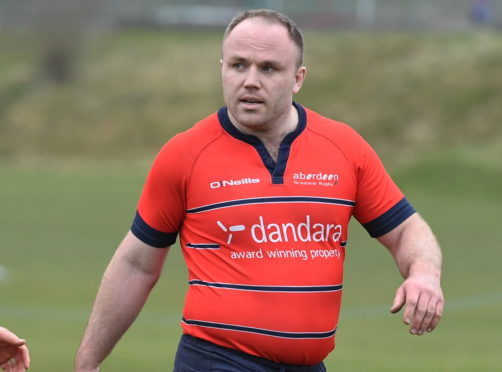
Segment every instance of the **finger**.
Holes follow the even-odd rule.
[[[434,315],[430,324],[428,328],[427,327],[427,332],[432,332],[437,326],[442,316],[444,307],[444,301],[442,300],[436,304],[436,309]]]
[[[424,332],[422,328],[423,323],[429,306],[430,297],[422,293],[419,297],[415,307],[415,311],[413,315],[413,319],[410,325],[410,334],[422,335]]]
[[[25,372],[26,370],[21,360],[17,359],[19,358],[17,356],[14,360],[14,357],[9,363],[10,368],[9,372]]]
[[[421,324],[418,330],[418,334],[423,334],[429,329],[430,329],[432,321],[435,315],[437,307],[437,300],[435,299],[429,299],[429,301]]]
[[[405,309],[403,315],[403,320],[405,324],[410,325],[411,325],[414,320],[415,316],[415,313],[419,299],[419,295],[417,291],[408,291],[406,298],[405,307]],[[411,330],[413,327],[411,327],[410,332]]]
[[[13,333],[7,329],[2,327],[0,327],[0,344],[10,344],[15,346],[19,346],[25,344],[25,340],[21,339]]]
[[[26,369],[22,363],[17,363],[12,370],[12,372],[25,372],[26,370]]]
[[[10,358],[10,356],[6,358],[1,357],[3,358],[0,359],[0,368],[4,368],[3,367],[7,362]]]
[[[23,346],[19,347],[15,355],[11,358],[9,362],[12,372],[25,372],[29,365],[29,355],[27,347],[23,345]]]
[[[2,370],[8,372],[15,372],[14,366],[16,362],[14,358],[11,358],[6,362],[1,365]]]
[[[390,309],[391,314],[392,313],[396,313],[401,310],[405,302],[405,292],[402,286],[400,287],[399,287],[397,291],[392,305]]]
[[[16,354],[18,346],[13,346],[9,344],[9,345],[6,346],[0,345],[0,365],[4,365],[5,364]]]
[[[17,361],[11,364],[10,363],[10,368],[9,372],[24,372],[25,370],[23,366],[18,362]]]
[[[21,355],[20,357],[22,361],[23,365],[25,369],[28,369],[30,365],[30,360],[29,351],[28,349],[24,344],[21,348]]]

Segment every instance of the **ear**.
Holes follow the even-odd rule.
[[[295,74],[295,79],[294,84],[292,90],[293,94],[295,94],[299,92],[301,88],[306,76],[307,70],[305,66],[300,66],[297,70]]]

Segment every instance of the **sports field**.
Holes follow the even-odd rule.
[[[453,164],[437,163],[430,180],[408,174],[401,176],[407,195],[433,226],[443,246],[445,256],[444,287],[448,301],[442,325],[432,334],[421,337],[408,335],[398,316],[389,315],[388,309],[400,279],[389,256],[384,249],[370,240],[357,224],[353,225],[348,247],[344,304],[337,338],[339,347],[326,363],[334,371],[422,371],[426,365],[432,371],[497,371],[502,362],[500,354],[500,313],[502,305],[499,224],[502,210],[501,175],[456,171],[448,173]],[[103,169],[41,170],[2,166],[0,190],[2,201],[1,229],[3,278],[0,284],[1,294],[0,316],[3,323],[28,339],[33,361],[33,371],[69,370],[80,337],[102,272],[115,247],[129,226],[144,173],[138,169],[116,171]],[[103,371],[164,371],[171,364],[180,330],[178,323],[186,281],[186,275],[178,247],[173,247],[163,276],[141,316],[104,365]],[[472,176],[472,193],[466,190],[456,191],[455,183]],[[493,182],[493,189],[476,189],[476,185]],[[442,180],[441,185],[429,183]]]
[[[369,371],[499,371],[502,365],[502,285],[500,223],[502,216],[502,144],[498,106],[483,106],[478,102],[500,102],[502,86],[494,84],[502,77],[465,74],[483,68],[500,72],[501,52],[490,54],[477,42],[502,44],[500,36],[422,36],[421,51],[408,44],[420,36],[379,36],[382,48],[372,49],[374,38],[358,35],[336,36],[336,47],[356,59],[345,58],[337,71],[336,55],[327,53],[328,35],[314,36],[318,43],[309,47],[313,56],[306,60],[324,70],[324,75],[313,71],[300,101],[332,117],[349,120],[351,103],[359,109],[350,118],[384,157],[391,173],[410,200],[432,226],[444,250],[444,288],[447,301],[444,317],[437,331],[421,337],[410,336],[398,315],[390,315],[388,310],[401,277],[384,248],[373,242],[356,222],[351,227],[347,250],[343,308],[337,335],[337,349],[326,361],[329,372]],[[58,90],[55,86],[29,85],[23,69],[15,66],[17,56],[0,60],[0,92],[5,99],[0,105],[0,323],[27,339],[32,359],[32,372],[69,371],[101,277],[110,256],[130,226],[147,167],[159,145],[179,128],[174,125],[162,133],[162,104],[166,103],[176,123],[187,119],[179,108],[209,92],[205,87],[215,85],[213,79],[189,90],[180,83],[176,86],[180,102],[170,95],[164,103],[158,96],[169,91],[169,86],[158,88],[156,74],[162,74],[163,65],[143,56],[168,43],[182,52],[208,44],[207,35],[180,41],[174,37],[138,34],[107,41],[106,56],[87,55],[86,59],[102,61],[85,72],[84,78]],[[164,273],[139,318],[102,367],[102,371],[170,371],[180,331],[179,322],[187,276],[178,246],[172,247]],[[139,45],[135,55],[140,61],[151,61],[134,77],[134,66],[114,65],[135,42]],[[119,87],[99,80],[118,79],[116,68],[131,77],[130,93],[119,94]],[[440,49],[450,61],[459,59],[464,50],[481,58],[478,67],[476,57],[454,68],[441,65]],[[217,107],[218,100],[213,97],[189,114],[200,116]],[[451,84],[456,88],[432,98],[438,84]],[[414,54],[417,66],[408,66],[397,56]],[[85,96],[78,100],[78,90],[98,91],[98,100]],[[110,110],[99,107],[87,112],[81,105],[99,105],[99,99],[105,100]],[[201,59],[184,54],[176,63],[189,62],[196,66]],[[364,55],[380,73],[368,71],[360,58]],[[404,88],[388,77],[404,72],[395,78],[408,83]],[[142,115],[150,132],[141,137]],[[400,117],[414,128],[399,130]],[[408,95],[390,109],[393,100],[406,91]],[[216,37],[209,36],[213,49],[218,45]],[[387,79],[367,81],[378,74]],[[414,99],[422,102],[423,114]],[[466,78],[457,82],[455,73]],[[354,79],[359,89],[350,88]],[[328,100],[332,88],[334,103]],[[378,133],[370,124],[381,127]]]

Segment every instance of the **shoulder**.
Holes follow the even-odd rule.
[[[313,135],[323,139],[339,149],[349,158],[353,160],[360,159],[367,151],[372,152],[373,150],[366,140],[354,129],[345,123],[328,118],[312,110],[305,108],[307,119],[307,130]]]
[[[177,134],[166,143],[159,152],[157,156],[157,160],[169,160],[183,163],[187,161],[192,160],[198,156],[207,146],[217,139],[224,133],[219,123],[217,113],[214,113],[209,116],[196,123],[193,127],[183,132]]]
[[[307,123],[308,129],[317,134],[323,136],[330,138],[337,139],[341,141],[347,138],[362,138],[353,128],[346,124],[342,122],[331,119],[320,114],[312,110],[305,108],[306,113],[307,117]]]

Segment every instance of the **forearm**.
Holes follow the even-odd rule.
[[[141,266],[140,260],[133,260],[127,251],[119,248],[110,263],[103,277],[85,333],[78,351],[74,370],[79,372],[88,371],[97,371],[99,365],[107,356],[121,337],[133,322],[142,308],[151,290],[158,278],[160,271],[159,269],[145,271]]]
[[[444,303],[444,299],[440,285],[442,257],[440,248],[429,226],[419,215],[415,214],[392,231],[378,239],[390,250],[405,280],[398,289],[391,309],[393,313],[398,311],[404,306],[403,320],[410,328],[410,333],[420,335],[427,331],[430,332],[436,328],[442,314]]]
[[[426,222],[418,215],[413,215],[399,234],[395,237],[396,241],[390,242],[384,242],[391,252],[404,279],[414,275],[428,275],[439,280],[441,275],[442,257],[441,251],[438,243],[432,231]]]

